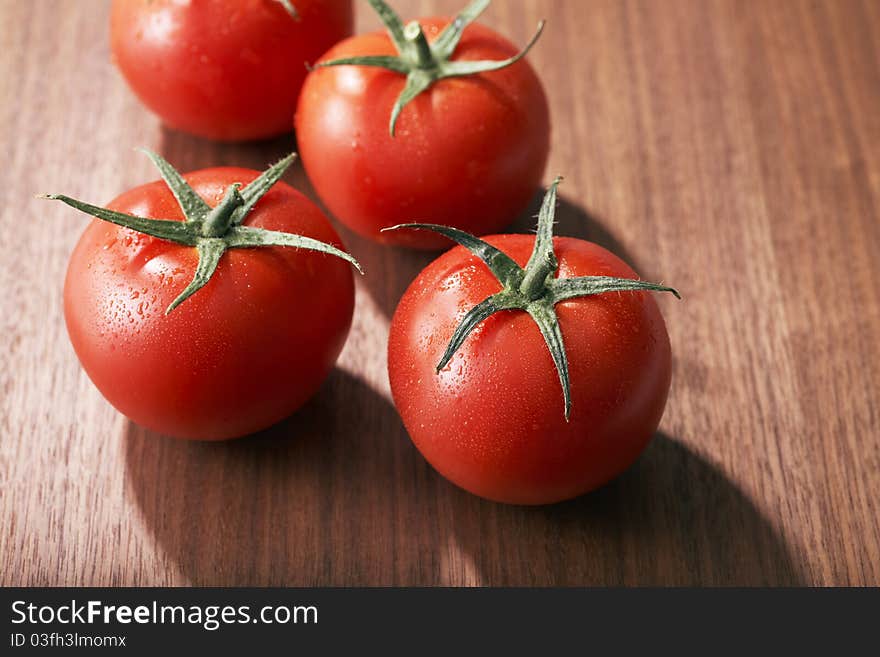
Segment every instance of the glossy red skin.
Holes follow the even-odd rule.
[[[296,129],[300,157],[317,194],[335,217],[360,234],[380,242],[429,249],[445,248],[445,239],[427,232],[411,231],[380,233],[381,228],[407,222],[424,222],[455,226],[477,235],[499,231],[526,207],[541,182],[549,151],[550,126],[547,102],[541,83],[529,63],[522,60],[506,69],[474,76],[438,81],[404,108],[399,118],[394,139],[389,134],[389,120],[394,102],[404,86],[405,76],[379,68],[348,66],[315,69],[307,78],[297,108]],[[516,54],[518,48],[482,24],[468,26],[452,59],[504,59]],[[355,36],[337,45],[320,59],[327,60],[352,56],[397,54],[385,32]],[[434,18],[419,21],[431,41],[450,19]]]
[[[307,72],[305,64],[314,62],[330,47],[353,32],[352,0],[293,0],[301,20],[294,20],[276,0],[114,0],[111,16],[111,46],[115,62],[135,94],[169,126],[214,140],[235,141],[265,138],[289,132],[299,92]]]
[[[70,259],[64,290],[64,310],[71,342],[88,376],[113,406],[136,423],[163,434],[190,439],[227,439],[255,432],[288,416],[313,395],[334,365],[350,328],[354,298],[353,277],[349,263],[330,255],[284,247],[228,250],[222,257],[216,272],[208,284],[165,317],[164,311],[190,281],[198,261],[195,249],[146,236],[96,219],[85,230]],[[326,217],[309,199],[281,181],[260,200],[246,218],[244,224],[300,234],[343,247]],[[108,208],[151,218],[183,219],[180,209],[164,182],[154,182],[133,189],[116,198]],[[184,178],[213,206],[232,182],[248,183],[260,174],[249,169],[214,168],[187,174]]]
[[[671,352],[665,324],[653,296],[644,292],[611,293],[562,302],[556,306],[570,367],[572,407],[570,423],[565,421],[562,389],[550,355],[536,324],[522,310],[494,314],[478,326],[439,375],[434,370],[458,322],[469,309],[501,288],[484,264],[461,247],[455,247],[425,268],[403,296],[391,324],[388,352],[389,375],[394,401],[415,446],[442,475],[466,490],[492,500],[516,504],[546,504],[572,498],[599,487],[626,469],[647,446],[661,419],[670,384]],[[570,238],[554,238],[560,277],[599,275],[635,278],[635,273],[617,257],[593,243]],[[504,235],[486,239],[524,266],[534,245],[534,236]]]

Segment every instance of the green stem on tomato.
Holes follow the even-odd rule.
[[[282,246],[318,251],[346,260],[362,273],[359,263],[349,254],[329,244],[300,235],[241,225],[247,215],[257,202],[280,178],[296,157],[294,153],[277,162],[244,188],[238,182],[230,185],[219,204],[212,208],[198,195],[177,170],[159,155],[145,149],[140,149],[150,157],[177,200],[185,217],[184,221],[138,217],[96,206],[62,195],[45,195],[40,198],[59,200],[72,207],[102,220],[160,239],[197,249],[199,260],[192,281],[166,309],[166,315],[207,284],[216,270],[222,256],[228,249]]]
[[[671,287],[639,280],[602,276],[555,278],[558,264],[553,245],[553,226],[555,213],[557,188],[562,178],[556,177],[545,195],[538,218],[538,228],[532,253],[526,266],[522,268],[507,255],[485,241],[457,229],[429,224],[403,224],[382,230],[413,229],[430,230],[441,234],[453,240],[481,259],[502,286],[501,291],[488,297],[468,311],[457,326],[436,368],[438,372],[445,367],[473,330],[483,321],[497,312],[508,310],[520,310],[528,313],[540,330],[554,363],[563,393],[565,419],[569,421],[571,410],[569,367],[555,305],[562,301],[610,292],[643,291],[669,292],[679,299],[679,293]]]
[[[420,24],[415,20],[405,26],[396,12],[383,0],[368,0],[385,26],[394,45],[398,52],[398,56],[372,55],[337,59],[318,63],[315,68],[334,66],[353,65],[380,67],[406,76],[406,83],[393,108],[389,123],[390,136],[394,136],[398,117],[406,105],[436,82],[445,78],[468,76],[500,69],[511,65],[523,58],[536,42],[543,29],[544,21],[540,21],[535,34],[523,50],[509,59],[494,61],[452,61],[452,57],[466,27],[476,19],[489,5],[490,0],[474,0],[452,20],[433,42],[429,43]]]
[[[410,46],[415,55],[415,60],[420,68],[428,70],[436,67],[436,60],[432,52],[429,44],[420,24],[416,21],[412,21],[405,26],[404,31],[404,38]]]
[[[239,191],[241,183],[234,183],[228,189],[218,205],[209,211],[202,223],[202,235],[207,238],[216,238],[221,237],[226,234],[232,224],[234,211],[245,203]]]

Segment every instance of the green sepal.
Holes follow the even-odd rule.
[[[196,292],[207,284],[216,270],[221,257],[227,248],[226,242],[221,238],[202,238],[196,245],[199,257],[196,271],[192,280],[174,301],[166,308],[165,315],[167,315]]]
[[[433,224],[411,223],[409,224],[402,224],[382,229],[382,232],[386,231],[407,229],[426,230],[438,233],[454,241],[468,249],[471,253],[481,259],[500,282],[504,285],[517,286],[523,277],[523,269],[509,256],[485,241],[466,232],[452,227]]]
[[[39,195],[42,199],[58,200],[80,211],[106,221],[150,236],[188,246],[195,246],[200,236],[196,233],[184,222],[173,220],[143,218],[111,210],[80,201],[64,195],[56,194]]]
[[[437,366],[438,372],[445,367],[467,338],[480,323],[497,312],[509,310],[526,311],[538,326],[555,366],[563,393],[565,420],[569,421],[572,410],[569,367],[563,337],[555,307],[561,301],[611,292],[642,291],[670,292],[677,298],[682,298],[674,288],[639,280],[602,276],[555,278],[558,264],[553,245],[553,229],[558,185],[563,178],[557,177],[550,186],[543,200],[538,219],[538,227],[532,252],[525,268],[521,268],[506,254],[483,240],[455,228],[430,224],[403,224],[382,230],[412,229],[431,230],[452,239],[483,261],[502,286],[502,290],[476,305],[465,314],[456,327]]]
[[[432,49],[440,59],[449,59],[457,46],[466,27],[479,17],[490,4],[491,0],[474,0],[463,10],[446,27],[431,45]]]
[[[566,421],[570,420],[571,406],[569,368],[559,321],[553,304],[549,302],[539,303],[530,303],[525,309],[538,326],[544,339],[553,360],[562,388],[564,400],[564,412]]]
[[[443,78],[465,76],[500,70],[514,64],[526,56],[542,34],[546,21],[540,20],[534,34],[526,46],[515,55],[505,60],[478,60],[449,61],[443,64]]]
[[[76,209],[102,220],[160,239],[197,249],[199,259],[193,280],[168,307],[166,315],[207,284],[215,272],[223,254],[227,249],[277,246],[299,248],[325,253],[349,262],[362,274],[361,266],[351,255],[334,246],[309,237],[255,227],[241,225],[249,212],[283,175],[295,158],[295,154],[291,154],[270,167],[243,189],[240,183],[233,183],[226,191],[222,200],[213,209],[197,194],[178,171],[159,155],[144,149],[155,165],[177,200],[186,220],[144,218],[111,210],[73,199],[64,195],[45,195],[40,198],[59,200]]]
[[[499,311],[519,307],[515,304],[510,305],[508,295],[500,293],[489,297],[471,309],[457,326],[452,335],[444,353],[435,369],[438,373],[445,367],[470,334],[481,322]]]
[[[175,168],[160,155],[146,148],[139,148],[138,150],[148,156],[158,170],[175,197],[188,222],[201,221],[212,209],[203,198],[196,193]]]
[[[557,269],[558,264],[553,247],[553,228],[558,186],[562,178],[556,177],[544,197],[538,216],[538,225],[533,250],[526,265],[521,290],[528,299],[536,299],[544,294],[548,283],[552,278]]]
[[[550,185],[543,199],[538,215],[538,222],[535,241],[532,253],[525,269],[533,269],[543,266],[550,259],[555,262],[555,255],[553,249],[553,230],[558,186],[562,180],[562,176],[557,176]]]
[[[362,56],[345,58],[341,58],[315,64],[313,68],[331,67],[335,66],[354,65],[377,67],[387,69],[397,73],[408,74],[410,69],[398,56],[388,55],[376,55],[372,56]]]
[[[271,246],[283,246],[320,252],[340,258],[348,262],[357,269],[359,273],[363,274],[363,270],[357,260],[350,254],[332,245],[315,239],[300,235],[247,226],[234,226],[229,231],[226,237],[226,241],[229,248],[251,248]]]
[[[395,137],[396,125],[399,117],[404,107],[417,97],[421,93],[431,86],[435,80],[433,76],[428,72],[419,69],[415,69],[408,74],[405,86],[396,100],[392,110],[389,122],[389,132],[392,137]]]
[[[389,133],[394,138],[397,121],[402,111],[410,102],[436,82],[445,78],[466,76],[498,70],[510,66],[524,57],[534,45],[542,33],[545,22],[540,20],[537,30],[526,46],[514,56],[504,60],[492,61],[455,61],[451,59],[467,25],[471,24],[488,6],[490,0],[474,0],[451,21],[433,43],[429,43],[420,25],[415,20],[405,26],[397,13],[384,0],[368,0],[377,13],[398,52],[398,56],[372,55],[343,58],[318,63],[315,68],[346,65],[381,67],[406,76],[406,84],[394,104],[389,121]]]
[[[639,291],[669,292],[678,299],[682,299],[679,293],[675,288],[636,279],[625,279],[601,276],[590,276],[586,277],[556,278],[549,283],[549,298],[555,303],[570,299],[612,292]]]
[[[406,41],[404,37],[404,24],[399,16],[387,3],[382,0],[367,0],[379,17],[381,21],[386,28],[392,41],[400,53],[406,48]]]
[[[242,204],[233,215],[231,225],[241,225],[247,215],[258,201],[278,182],[297,157],[297,153],[292,153],[272,165],[257,178],[250,183],[241,191]]]

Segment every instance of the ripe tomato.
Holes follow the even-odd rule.
[[[400,110],[394,137],[389,132],[389,117],[409,80],[417,86],[422,69],[405,58],[401,67],[412,66],[415,73],[408,75],[372,65],[327,65],[332,61],[355,57],[394,56],[399,52],[389,34],[375,33],[354,36],[335,46],[321,58],[319,67],[307,76],[299,102],[295,122],[300,157],[317,194],[335,217],[358,233],[381,242],[434,249],[444,246],[443,237],[414,231],[380,233],[380,229],[409,220],[452,225],[478,235],[498,231],[526,206],[541,182],[548,155],[550,130],[548,105],[541,83],[530,65],[523,58],[501,70],[437,79]],[[465,29],[448,63],[511,59],[518,49],[491,29],[472,22]],[[433,44],[450,21],[441,17],[418,20],[426,36]]]
[[[571,416],[567,421],[559,373],[537,322],[524,310],[501,310],[480,321],[439,372],[435,370],[464,314],[503,288],[486,264],[460,245],[436,259],[417,276],[403,297],[392,319],[388,348],[388,369],[394,402],[415,445],[436,470],[460,487],[490,500],[521,504],[546,504],[572,498],[600,486],[626,469],[648,444],[661,418],[670,384],[671,349],[664,321],[653,298],[645,290],[607,292],[560,301],[554,306],[568,364]],[[558,261],[557,280],[595,276],[635,279],[636,275],[625,263],[598,245],[578,239],[559,237],[552,240]],[[527,235],[496,235],[484,239],[523,267],[537,239]],[[645,283],[653,289],[673,290]]]
[[[278,0],[114,0],[111,15],[111,48],[118,67],[136,95],[169,126],[211,139],[234,141],[265,138],[289,131],[301,85],[307,73],[305,63],[313,63],[326,49],[352,33],[353,17],[351,0],[292,0],[297,18],[292,17]]]
[[[315,392],[333,366],[347,336],[352,317],[354,293],[351,269],[343,259],[308,250],[273,246],[266,248],[228,248],[208,282],[171,312],[163,314],[195,274],[199,258],[198,250],[95,219],[86,229],[71,256],[64,289],[64,310],[71,342],[87,374],[112,405],[135,422],[163,434],[192,439],[223,439],[244,435],[269,426],[293,412]],[[339,238],[320,210],[303,195],[283,182],[276,182],[245,217],[243,227],[285,231],[340,246]],[[108,205],[111,210],[144,217],[183,220],[184,214],[165,182],[157,181],[128,190]],[[232,183],[251,183],[259,172],[239,168],[211,168],[187,174],[183,177],[209,206],[216,206]]]

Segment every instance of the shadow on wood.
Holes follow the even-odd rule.
[[[411,445],[391,403],[353,376],[336,369],[315,398],[288,420],[246,439],[223,443],[186,442],[163,438],[129,424],[126,446],[127,486],[150,531],[189,583],[196,585],[578,585],[601,584],[795,584],[802,581],[784,544],[751,504],[722,473],[677,442],[660,434],[638,464],[615,483],[572,502],[541,508],[501,506],[462,492],[435,473]]]
[[[510,507],[481,502],[462,492],[453,496],[456,541],[481,572],[482,583],[489,585],[800,585],[805,578],[782,538],[752,504],[722,472],[667,435],[659,432],[641,458],[623,475],[603,488],[571,501],[547,507]]]
[[[401,468],[419,463],[389,402],[349,374],[335,369],[319,393],[296,414],[267,430],[241,440],[216,443],[185,442],[161,437],[129,423],[126,450],[128,484],[149,528],[189,580],[198,585],[302,585],[374,582],[386,580],[392,557],[394,483],[403,477]]]
[[[246,167],[261,171],[269,165],[296,150],[296,142],[292,132],[270,139],[252,142],[230,143],[218,142],[199,138],[162,125],[159,152],[181,172],[186,172],[199,169],[220,166]],[[303,174],[301,167],[292,167],[284,179],[299,188],[296,180]]]
[[[184,173],[206,168],[219,167],[240,167],[263,171],[271,165],[297,149],[293,132],[274,138],[255,142],[227,143],[206,140],[162,126],[159,153],[180,171]],[[297,158],[281,179],[314,200],[314,195],[301,164]]]

